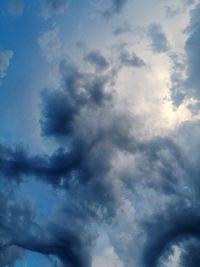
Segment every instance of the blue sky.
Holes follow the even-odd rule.
[[[200,60],[200,23],[199,19],[200,5],[197,0],[155,0],[149,1],[137,0],[2,0],[0,6],[0,175],[0,267],[33,267],[37,266],[74,267],[196,267],[200,265],[200,258],[198,253],[200,247],[199,172],[200,91],[199,82]]]

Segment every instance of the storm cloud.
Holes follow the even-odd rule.
[[[13,142],[11,137],[6,135],[0,141],[0,267],[15,266],[31,252],[36,252],[49,260],[49,264],[56,267],[95,267],[101,265],[128,267],[136,266],[143,267],[185,267],[199,267],[200,230],[199,225],[200,221],[199,202],[200,195],[199,168],[199,138],[200,124],[197,104],[196,117],[188,104],[199,102],[199,80],[198,45],[199,25],[198,21],[199,5],[190,13],[190,23],[185,31],[186,41],[183,51],[173,50],[163,29],[163,24],[148,24],[142,41],[133,39],[130,22],[118,28],[113,27],[113,16],[123,11],[128,1],[109,1],[108,7],[103,14],[109,21],[100,18],[99,22],[111,29],[111,36],[116,35],[120,38],[127,36],[127,43],[116,38],[102,49],[97,45],[85,45],[78,56],[74,53],[80,29],[84,28],[84,34],[87,35],[86,23],[75,25],[76,39],[70,40],[70,33],[63,42],[62,33],[68,30],[67,26],[61,28],[55,17],[45,21],[40,18],[42,25],[37,44],[46,58],[45,62],[38,56],[34,68],[39,68],[39,81],[35,82],[31,72],[31,83],[33,87],[27,87],[26,92],[37,90],[37,106],[30,111],[37,114],[38,135],[35,137],[33,147],[23,143]],[[70,1],[43,1],[45,18],[64,13]],[[13,52],[1,50],[0,59],[0,78],[5,77]],[[11,87],[7,82],[8,89],[7,98],[22,98],[18,83]],[[3,114],[14,124],[16,113]],[[9,123],[2,125],[2,130],[9,133]],[[12,101],[16,110],[21,103]],[[70,13],[64,19],[65,24],[71,15]],[[94,35],[91,20],[89,29]],[[72,43],[66,49],[65,43]],[[32,97],[26,101],[32,104]],[[125,32],[131,34],[120,36]]]
[[[0,164],[1,174],[6,180],[21,183],[31,176],[60,190],[64,190],[67,200],[67,204],[61,203],[58,208],[59,213],[56,217],[65,221],[65,226],[55,218],[50,219],[43,225],[36,222],[33,217],[26,217],[29,221],[28,227],[23,229],[21,225],[16,225],[14,233],[9,228],[11,239],[8,244],[8,248],[13,245],[19,248],[41,253],[47,256],[57,256],[64,266],[91,266],[91,247],[96,238],[95,231],[89,230],[90,225],[98,229],[98,225],[104,223],[108,224],[116,218],[118,208],[123,202],[123,192],[131,188],[132,193],[136,191],[137,185],[137,180],[152,189],[156,186],[157,190],[163,194],[176,194],[176,188],[179,183],[177,175],[183,172],[183,174],[189,172],[189,167],[181,150],[173,141],[167,138],[160,138],[145,142],[140,142],[131,134],[131,130],[134,125],[131,115],[117,109],[114,91],[115,81],[115,75],[112,71],[106,74],[96,73],[91,74],[83,72],[70,62],[61,62],[60,68],[61,78],[61,86],[57,91],[45,90],[42,94],[41,130],[45,138],[52,138],[58,143],[59,147],[52,155],[42,155],[30,156],[24,149],[17,147],[12,149],[2,145],[0,156]],[[117,166],[113,165],[118,153],[132,157],[132,163],[137,162],[137,158],[143,159],[134,168],[124,169],[113,171]],[[23,216],[27,213],[26,209],[21,211],[15,208],[17,214],[21,212]],[[159,178],[153,182],[150,176]],[[7,225],[3,229],[6,233]]]

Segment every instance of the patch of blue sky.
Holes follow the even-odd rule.
[[[48,267],[52,266],[50,260],[46,257],[38,253],[30,252],[29,252],[26,257],[21,260],[17,261],[15,267],[35,267],[37,266]]]

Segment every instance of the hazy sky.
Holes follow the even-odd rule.
[[[200,4],[197,0],[11,0],[0,0],[0,176],[0,267],[184,267],[200,267],[200,258],[200,122]]]

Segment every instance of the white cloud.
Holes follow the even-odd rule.
[[[42,33],[39,38],[38,41],[41,51],[43,55],[46,59],[49,63],[50,62],[61,59],[60,58],[62,49],[61,50],[62,46],[59,36],[59,32],[58,28],[53,28],[53,29]]]
[[[181,253],[182,253],[181,248],[177,246],[173,246],[172,250],[173,250],[171,255],[169,255],[168,261],[167,263],[162,265],[164,267],[179,267],[181,262],[180,263]]]
[[[100,256],[96,256],[93,260],[92,267],[123,267],[123,265],[119,258],[118,257],[115,253],[114,249],[111,247],[107,247]]]
[[[9,65],[14,53],[13,52],[8,50],[3,50],[5,51],[0,51],[0,79],[4,78],[6,76],[8,67],[9,67]]]

